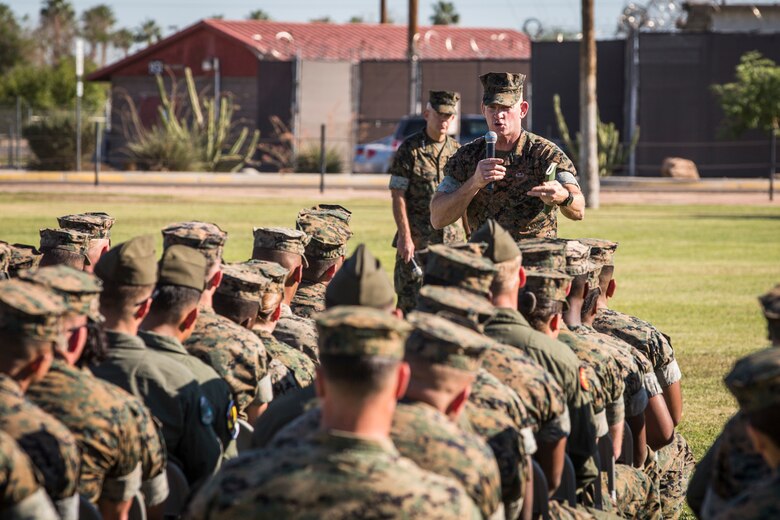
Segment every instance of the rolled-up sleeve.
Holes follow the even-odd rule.
[[[444,193],[452,193],[458,190],[462,184],[451,176],[445,176],[442,181],[438,186],[436,191]]]

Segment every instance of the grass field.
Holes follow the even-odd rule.
[[[610,206],[588,213],[585,222],[561,222],[561,236],[607,238],[621,242],[616,259],[619,289],[613,307],[649,320],[671,336],[683,373],[685,409],[681,430],[690,442],[698,459],[703,454],[735,406],[722,384],[722,379],[736,357],[767,345],[764,323],[755,297],[780,281],[780,207],[706,206]],[[232,198],[224,201],[200,197],[114,195],[38,194],[0,194],[0,239],[37,245],[39,227],[56,227],[56,216],[74,212],[106,211],[118,218],[113,233],[115,243],[139,234],[152,233],[159,237],[159,228],[170,222],[194,219],[216,222],[230,233],[225,256],[228,261],[245,259],[251,254],[253,226],[292,226],[298,209],[317,203],[310,200],[265,200]],[[353,199],[343,203],[354,212],[352,248],[363,241],[380,258],[388,271],[392,270],[394,252],[390,247],[394,228],[388,200]]]

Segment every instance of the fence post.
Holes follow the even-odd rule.
[[[95,123],[95,153],[94,176],[94,186],[99,186],[99,179],[100,167],[102,160],[102,133],[100,130],[100,124],[97,120]]]
[[[326,158],[325,137],[326,125],[321,123],[320,142],[320,194],[324,193],[325,176],[326,168]]]
[[[778,132],[774,127],[771,131],[771,142],[770,161],[769,184],[769,198],[770,202],[774,200],[774,179],[776,171],[776,162],[777,136]]]
[[[22,126],[21,119],[21,97],[17,96],[16,103],[16,124],[15,155],[15,159],[16,167],[20,169],[22,168],[21,159],[20,160],[21,154]]]
[[[8,142],[8,159],[9,169],[14,168],[14,144],[15,138],[13,128],[13,126],[9,125],[9,130],[7,142]]]

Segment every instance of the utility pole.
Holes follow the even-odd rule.
[[[597,63],[594,27],[594,0],[581,0],[582,38],[580,45],[580,130],[582,137],[582,141],[580,145],[580,167],[583,184],[583,189],[587,207],[595,209],[599,208],[600,190],[598,163],[597,136],[597,102],[596,67]]]
[[[380,24],[384,24],[388,23],[387,10],[387,0],[380,0]]]
[[[407,47],[407,54],[409,62],[409,69],[410,73],[409,80],[409,114],[415,114],[420,112],[418,91],[419,75],[419,57],[417,53],[415,38],[418,32],[418,0],[409,0],[408,26]]]

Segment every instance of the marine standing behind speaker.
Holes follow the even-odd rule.
[[[405,314],[415,307],[417,294],[422,284],[422,277],[414,275],[414,253],[433,244],[461,242],[465,240],[465,233],[459,220],[462,214],[444,226],[435,229],[431,224],[430,203],[438,185],[443,180],[445,165],[449,159],[459,148],[458,142],[447,134],[450,124],[454,121],[457,103],[461,97],[456,93],[445,91],[429,91],[429,103],[423,113],[426,124],[425,128],[407,138],[400,146],[394,157],[390,170],[391,178],[389,185],[392,196],[393,212],[397,228],[397,233],[393,243],[397,250],[394,277],[395,290],[398,296],[398,306]]]
[[[485,158],[486,146],[484,138],[479,138],[459,149],[446,164],[444,178],[438,187],[430,205],[431,223],[435,229],[440,229],[458,220],[466,213],[468,228],[478,230],[490,217],[511,233],[515,240],[527,237],[557,237],[557,208],[569,219],[578,220],[584,218],[585,201],[576,178],[576,170],[569,158],[553,143],[522,129],[521,120],[528,112],[528,104],[522,97],[524,75],[516,73],[488,73],[480,76],[483,87],[482,111],[490,130],[497,134],[496,159]],[[558,164],[555,180],[546,181],[546,173],[551,164]],[[492,183],[493,189],[486,189]]]

